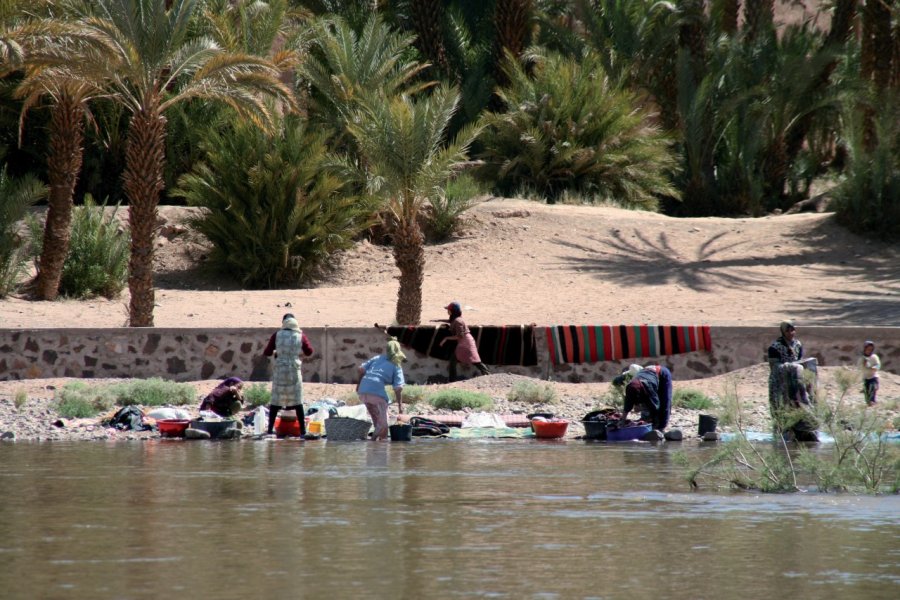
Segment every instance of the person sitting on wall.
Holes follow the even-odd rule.
[[[668,368],[657,365],[641,368],[634,373],[632,378],[625,388],[625,401],[621,421],[623,425],[629,413],[635,408],[639,408],[648,414],[654,430],[664,431],[670,419],[673,390],[671,373]],[[630,373],[636,364],[629,368]]]
[[[225,417],[230,417],[238,413],[242,408],[244,399],[242,393],[243,381],[237,377],[229,377],[218,384],[203,400],[199,408],[200,411],[211,411],[220,416]]]

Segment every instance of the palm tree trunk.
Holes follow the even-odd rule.
[[[858,0],[836,0],[830,29],[823,44],[823,49],[827,50],[840,48],[848,41],[857,12]],[[787,160],[792,163],[802,147],[812,124],[812,116],[805,116],[789,131],[786,141]],[[830,77],[838,65],[838,60],[834,59],[825,65],[815,82],[811,84],[813,94],[818,90],[826,88],[830,83]]]
[[[707,52],[707,25],[704,0],[681,0],[680,7],[683,14],[679,28],[679,47],[687,51],[690,61],[691,70],[695,84],[699,84],[705,77]]]
[[[897,19],[893,27],[892,34],[892,55],[891,78],[891,87],[896,90],[900,90],[900,19]]]
[[[769,208],[786,208],[780,205],[784,194],[784,188],[788,172],[788,164],[785,143],[783,135],[777,135],[769,144],[763,164],[764,180],[765,178],[763,193]]]
[[[862,11],[861,69],[861,77],[867,81],[871,81],[877,94],[882,94],[891,82],[891,62],[893,50],[891,39],[891,9],[888,5],[889,0],[867,0]],[[871,106],[862,107],[864,121],[863,126],[863,145],[868,150],[873,150],[877,143],[877,137],[875,123],[875,108]]]
[[[774,17],[774,0],[746,0],[744,12],[745,20],[745,35],[747,40],[752,42],[762,33],[769,30],[773,27]]]
[[[736,33],[738,28],[738,22],[740,10],[740,0],[715,0],[714,13],[718,15],[719,31],[733,37]]]
[[[442,0],[418,0],[409,3],[410,19],[417,35],[415,44],[425,59],[431,62],[445,76],[449,77],[451,74],[446,52],[443,41],[443,26],[444,4]]]
[[[494,23],[496,34],[494,52],[495,79],[499,85],[504,85],[509,82],[502,67],[505,53],[509,52],[513,57],[520,57],[525,48],[529,37],[529,28],[533,9],[531,0],[497,0],[494,15]]]
[[[154,238],[157,227],[157,210],[160,192],[163,188],[163,173],[165,150],[166,119],[158,111],[158,102],[152,102],[141,111],[133,114],[128,133],[125,170],[123,174],[123,188],[129,203],[129,220],[131,232],[131,248],[128,283],[130,292],[129,325],[133,327],[153,327],[153,314],[155,297],[153,283],[153,264]]]
[[[888,87],[891,79],[891,65],[893,49],[891,35],[891,0],[867,0],[863,16],[863,50],[869,47],[870,53],[863,52],[862,61],[863,77],[874,82],[876,92],[881,93]]]
[[[84,131],[83,115],[79,101],[70,94],[62,93],[51,113],[49,149],[47,161],[50,188],[48,202],[48,209],[43,237],[43,246],[34,290],[38,298],[44,300],[55,300],[58,295],[58,289],[65,260],[69,249],[74,190],[82,164]]]
[[[418,325],[421,319],[422,299],[422,290],[425,268],[424,237],[416,218],[399,223],[395,228],[393,239],[393,251],[395,263],[400,272],[398,296],[395,319],[399,325]]]

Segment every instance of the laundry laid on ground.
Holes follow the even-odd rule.
[[[149,430],[151,427],[143,422],[144,415],[140,407],[133,405],[128,405],[118,410],[111,418],[108,423],[108,426],[123,431],[138,431]]]
[[[452,439],[472,439],[495,438],[526,438],[535,437],[534,433],[529,429],[520,428],[476,427],[451,429],[448,437]]]
[[[527,325],[483,326],[468,326],[476,343],[478,352],[483,363],[490,365],[507,366],[534,366],[538,364],[536,343],[533,326]],[[446,344],[442,347],[439,342],[450,335],[448,327],[428,325],[418,326],[393,326],[385,328],[388,334],[397,338],[400,343],[430,357],[448,361],[455,348],[455,344]]]
[[[454,427],[458,428],[462,426],[465,419],[465,415],[446,415],[434,414],[414,416],[406,414],[400,414],[397,418],[397,422],[413,424],[412,419],[424,419],[445,425],[449,427]],[[501,414],[495,416],[504,423],[506,427],[517,428],[530,428],[530,421],[527,416],[519,414]]]
[[[674,326],[664,325],[556,325],[546,327],[547,346],[552,364],[585,363],[634,358],[653,357],[713,349],[709,325]]]

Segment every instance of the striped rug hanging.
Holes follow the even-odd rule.
[[[577,325],[555,325],[546,328],[549,355],[553,364],[582,363],[661,356],[712,349],[709,325],[676,326],[658,325],[605,325],[599,326]]]

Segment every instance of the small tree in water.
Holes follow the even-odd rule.
[[[822,401],[816,414],[824,430],[835,439],[828,452],[787,442],[780,436],[776,436],[772,444],[751,443],[745,429],[741,403],[737,395],[735,382],[730,381],[724,395],[724,408],[719,423],[730,423],[735,429],[734,439],[724,444],[711,459],[701,462],[694,461],[684,452],[678,453],[677,460],[687,469],[686,478],[693,489],[705,482],[746,490],[766,492],[794,492],[802,490],[800,480],[812,481],[819,492],[838,491],[863,491],[868,493],[897,492],[900,488],[900,449],[890,444],[884,435],[885,427],[883,420],[872,410],[848,407],[844,401],[854,379],[851,374],[838,374],[840,397],[833,407]]]

